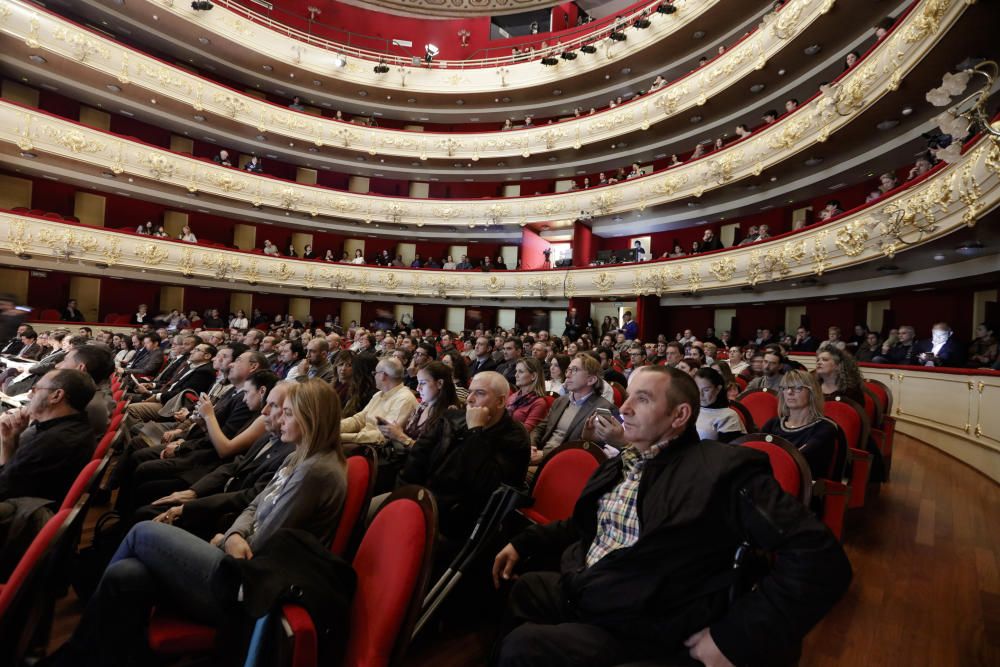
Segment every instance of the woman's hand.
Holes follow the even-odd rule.
[[[543,452],[534,446],[531,446],[530,461],[530,465],[536,465],[540,464],[544,456]]]
[[[400,442],[408,441],[408,439],[402,428],[398,424],[390,422],[381,422],[377,427],[381,434],[388,440]]]
[[[196,411],[207,421],[216,419],[215,409],[213,404],[206,394],[202,394],[199,398],[195,406]]]
[[[154,518],[153,521],[156,522],[170,524],[174,524],[177,519],[183,514],[183,505],[178,505],[180,506],[172,507]]]

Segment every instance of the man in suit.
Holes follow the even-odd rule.
[[[20,348],[11,353],[15,355],[28,360],[37,360],[41,355],[42,349],[37,341],[38,335],[32,328],[28,327],[20,336]]]
[[[623,318],[622,332],[626,340],[630,341],[638,338],[638,324],[633,318],[631,311],[624,311]]]
[[[530,435],[532,450],[531,465],[537,465],[546,454],[563,443],[581,439],[584,427],[589,417],[599,408],[609,409],[616,417],[619,411],[613,404],[601,397],[602,379],[602,369],[599,361],[589,354],[579,353],[571,361],[566,373],[565,386],[568,393],[556,400],[546,418],[533,429]]]
[[[961,368],[965,363],[965,348],[953,336],[953,332],[950,326],[944,322],[938,322],[932,326],[932,338],[928,341],[923,341],[920,345],[921,351],[917,357],[923,365],[928,366]]]
[[[148,519],[177,525],[207,540],[220,530],[220,521],[230,514],[241,512],[264,488],[294,449],[294,443],[285,443],[281,441],[282,405],[291,382],[284,381],[276,384],[268,395],[263,412],[267,432],[244,454],[220,466],[194,483],[187,489],[173,493],[137,510],[134,519],[138,521]]]
[[[474,357],[470,366],[469,372],[470,378],[481,372],[495,370],[497,366],[497,362],[493,359],[492,354],[493,342],[485,336],[479,336],[476,340],[474,348]]]
[[[496,366],[495,370],[504,376],[512,387],[516,385],[514,377],[517,363],[523,356],[523,342],[518,338],[511,337],[505,340],[502,347],[504,361]]]
[[[215,371],[211,362],[216,352],[216,347],[203,343],[194,347],[186,357],[186,361],[182,371],[173,377],[171,382],[162,386],[161,390],[146,389],[144,384],[140,393],[148,394],[148,399],[131,405],[127,408],[128,423],[133,424],[137,421],[143,421],[156,419],[161,408],[175,396],[189,390],[200,394],[211,387],[215,379]]]
[[[142,349],[138,351],[123,373],[144,376],[152,376],[158,373],[162,366],[164,357],[160,345],[160,336],[151,332],[143,337]]]

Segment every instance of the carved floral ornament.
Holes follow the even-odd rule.
[[[564,150],[611,139],[628,132],[648,129],[652,124],[701,104],[762,65],[788,42],[761,29],[722,56],[709,63],[693,78],[689,77],[617,110],[608,110],[596,116],[571,119],[555,125],[508,132],[488,132],[465,135],[413,132],[379,128],[365,128],[303,113],[297,113],[229,89],[153,59],[95,34],[87,38],[99,43],[100,48],[88,50],[87,66],[117,78],[122,85],[137,85],[160,97],[169,97],[191,107],[198,114],[212,113],[253,128],[260,133],[272,133],[319,146],[327,145],[369,154],[422,159],[450,157],[475,161],[484,158],[504,158]],[[0,31],[21,40],[31,28],[29,15],[40,21],[39,46],[52,54],[81,62],[66,35],[81,34],[72,23],[60,17],[31,11],[25,0],[6,0],[6,6],[19,9],[8,24],[0,23]],[[802,31],[827,10],[822,0],[794,0],[781,12],[795,31]],[[455,88],[450,83],[442,92],[450,92]]]
[[[734,248],[719,254],[589,269],[511,272],[502,274],[455,273],[307,262],[288,258],[273,258],[150,238],[102,228],[88,228],[48,219],[0,212],[0,263],[21,267],[32,257],[79,261],[83,265],[140,270],[168,282],[181,276],[289,288],[303,288],[343,298],[361,294],[392,298],[404,293],[416,297],[467,299],[563,299],[572,296],[603,297],[674,294],[755,285],[762,289],[769,281],[807,277],[889,256],[967,226],[970,211],[975,213],[974,221],[1000,204],[1000,146],[985,138],[970,148],[961,158],[916,185],[855,214],[769,242]]]
[[[201,192],[283,210],[307,212],[311,215],[370,222],[394,222],[422,226],[453,225],[456,219],[474,224],[519,225],[550,222],[580,211],[603,215],[622,213],[702,195],[707,191],[755,175],[818,142],[822,142],[890,91],[895,72],[910,70],[964,11],[967,3],[956,0],[924,0],[870,56],[835,85],[784,120],[706,159],[693,161],[661,173],[593,190],[577,191],[513,200],[452,199],[447,202],[340,192],[303,184],[290,184],[254,174],[247,174],[185,156],[119,139],[129,149],[112,156],[108,134],[55,117],[25,110],[5,102],[0,103],[0,139],[77,159],[87,158],[117,173],[124,172]],[[840,102],[850,107],[848,116],[837,111]],[[909,31],[909,20],[919,24],[920,31]]]

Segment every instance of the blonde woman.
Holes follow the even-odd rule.
[[[127,665],[146,653],[145,627],[153,607],[168,604],[195,622],[217,626],[222,620],[244,612],[238,594],[242,588],[251,595],[259,582],[252,578],[244,579],[238,562],[252,559],[281,528],[293,528],[308,532],[327,545],[339,523],[347,488],[345,460],[339,431],[340,403],[330,384],[315,378],[289,386],[282,408],[280,439],[295,446],[282,468],[225,533],[217,535],[210,544],[174,525],[145,521],[133,527],[115,554],[70,642],[60,650],[56,664]]]
[[[822,391],[815,378],[807,371],[792,369],[783,375],[778,388],[779,405],[778,416],[771,419],[761,428],[761,432],[779,436],[789,441],[798,448],[809,464],[814,479],[824,478],[840,480],[845,452],[837,452],[838,426],[824,416]]]
[[[506,402],[507,411],[515,421],[522,423],[529,433],[536,426],[543,421],[549,410],[549,405],[545,398],[546,392],[545,387],[544,368],[541,361],[533,357],[526,357],[519,360],[515,367],[515,379],[516,391],[509,396]]]

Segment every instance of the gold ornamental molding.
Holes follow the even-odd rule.
[[[547,8],[560,4],[560,0],[342,0],[346,4],[367,8],[375,7],[383,11],[404,15],[417,15],[441,18],[460,18],[503,15]]]
[[[314,217],[436,226],[485,226],[524,225],[574,217],[584,210],[595,215],[610,215],[700,196],[707,191],[750,177],[828,138],[900,84],[904,75],[912,69],[969,6],[964,0],[923,0],[876,50],[825,91],[782,120],[722,150],[656,174],[600,188],[556,194],[506,199],[432,199],[400,198],[336,191],[321,187],[283,181],[222,166],[121,137],[5,101],[0,101],[0,140],[94,166],[116,173],[157,180],[183,189],[289,211],[301,211]]]
[[[260,255],[149,237],[8,212],[0,212],[0,262],[10,265],[38,266],[38,257],[66,264],[66,271],[74,271],[74,263],[143,271],[143,278],[176,282],[183,277],[308,290],[322,296],[344,297],[345,293],[390,298],[403,294],[420,297],[467,300],[590,297],[632,297],[684,293],[762,285],[770,281],[799,279],[887,257],[890,252],[882,241],[891,234],[895,254],[974,224],[1000,203],[1000,144],[985,137],[969,147],[960,159],[939,169],[926,180],[842,219],[805,229],[766,242],[695,257],[591,268],[486,273],[427,270],[334,264]],[[892,211],[905,211],[896,227]]]
[[[85,29],[60,16],[38,11],[36,6],[21,0],[6,0],[2,6],[13,9],[0,24],[0,32],[21,41],[31,34],[41,50],[79,66],[91,68],[124,85],[138,86],[160,98],[170,97],[200,115],[210,113],[242,124],[256,131],[353,152],[413,159],[457,159],[461,160],[500,159],[573,149],[614,139],[624,134],[647,130],[654,124],[695,108],[765,65],[767,61],[832,7],[834,0],[794,0],[746,39],[699,70],[635,101],[600,113],[531,129],[457,134],[370,128],[296,111],[242,93],[168,64]],[[446,86],[449,92],[456,88],[450,81]]]
[[[228,40],[273,62],[278,62],[319,75],[364,86],[400,91],[443,94],[495,92],[499,89],[515,89],[552,84],[604,66],[610,61],[628,57],[671,37],[722,0],[677,0],[674,14],[659,14],[653,11],[658,3],[653,2],[622,17],[628,26],[648,7],[650,27],[644,30],[627,29],[628,40],[619,42],[610,39],[611,24],[551,49],[556,56],[567,48],[577,49],[584,44],[594,44],[598,53],[548,67],[540,66],[541,50],[536,51],[535,59],[525,60],[508,55],[494,58],[461,60],[434,60],[433,66],[413,65],[411,58],[359,49],[293,29],[232,0],[216,0],[213,11],[194,11],[187,0],[129,0],[134,17],[168,13],[188,23],[188,28],[178,38],[188,40],[191,34],[204,34]],[[390,66],[388,73],[376,74],[372,67],[381,60]],[[338,54],[347,58],[345,66],[336,69],[332,63]],[[422,44],[413,47],[420,50],[417,55],[423,55]]]

